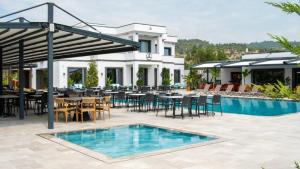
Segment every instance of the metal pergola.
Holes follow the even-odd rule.
[[[47,5],[48,13],[48,22],[30,22],[23,17],[4,22],[0,22],[0,80],[3,80],[2,74],[4,68],[13,65],[18,66],[19,72],[19,96],[20,100],[19,111],[19,118],[24,120],[24,64],[34,63],[40,61],[48,61],[48,129],[54,129],[53,100],[53,60],[58,59],[104,54],[121,52],[134,51],[139,48],[138,42],[136,42],[107,35],[103,34],[85,22],[53,3],[45,3],[22,10],[0,17],[0,19],[35,8],[45,5]],[[93,31],[84,30],[60,24],[54,23],[54,7],[55,7],[70,15],[92,29]],[[0,95],[3,95],[3,87],[1,82],[0,85]],[[12,22],[16,20],[20,22]]]

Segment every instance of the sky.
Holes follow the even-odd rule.
[[[245,43],[271,40],[268,33],[284,36],[291,40],[296,40],[300,41],[300,17],[294,14],[290,15],[283,12],[278,9],[266,4],[264,0],[47,0],[53,2],[87,22],[94,23],[104,24],[108,26],[118,26],[130,23],[143,23],[167,26],[168,34],[177,36],[181,39],[197,39],[206,40],[213,43]],[[0,16],[4,15],[11,12],[46,2],[43,0],[0,0]],[[46,8],[42,7],[13,17],[25,16],[31,21],[46,21]],[[55,9],[55,22],[73,25],[78,22]],[[272,0],[276,3],[281,1]]]

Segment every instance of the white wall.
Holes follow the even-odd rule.
[[[231,80],[231,72],[241,72],[242,69],[240,68],[221,68],[220,74],[220,78],[218,79],[220,79],[222,84],[226,84],[230,82]]]

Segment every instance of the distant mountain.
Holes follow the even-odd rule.
[[[231,58],[230,54],[231,55],[234,54],[235,56],[239,56],[245,53],[245,52],[248,47],[248,51],[252,53],[271,52],[287,51],[279,45],[277,42],[271,41],[256,42],[248,43],[234,43],[214,44],[210,43],[207,41],[202,40],[198,39],[179,39],[176,45],[176,53],[178,57],[183,57],[194,47],[202,47],[204,48],[209,46],[213,46],[217,48],[222,49],[230,56],[227,57]],[[300,42],[290,42],[295,45],[300,45]],[[238,60],[238,57],[234,58]]]

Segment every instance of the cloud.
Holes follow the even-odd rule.
[[[207,40],[215,43],[232,42],[246,42],[270,40],[266,33],[272,33],[286,36],[292,40],[300,40],[300,35],[297,30],[300,30],[299,17],[294,15],[288,15],[275,8],[265,4],[263,0],[193,0],[111,0],[107,1],[103,0],[51,0],[53,2],[86,21],[91,22],[105,24],[111,26],[117,26],[134,22],[138,22],[163,25],[167,26],[169,34],[176,35],[180,38],[197,38]],[[45,2],[44,0],[0,0],[0,15]],[[34,21],[46,20],[46,8],[36,10],[24,16]],[[77,21],[56,10],[55,22],[58,22],[71,25],[77,23]]]

